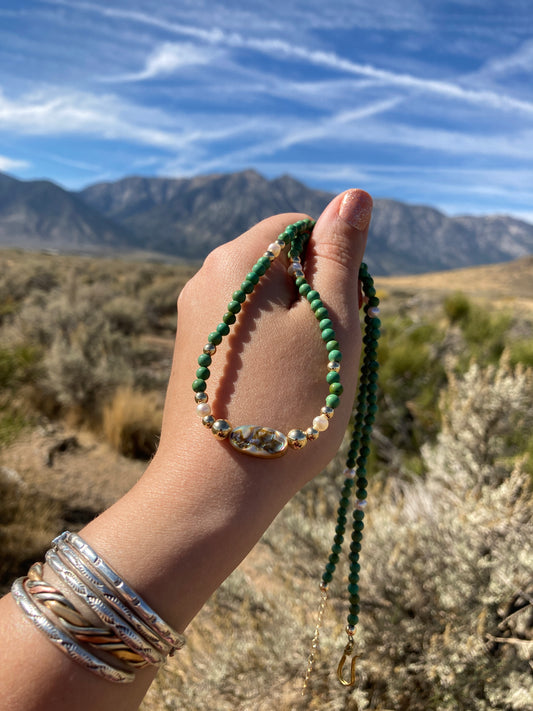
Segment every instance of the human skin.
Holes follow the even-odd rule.
[[[257,259],[288,225],[307,216],[300,214],[277,215],[262,222],[243,235],[213,251],[179,296],[175,351],[166,399],[160,446],[148,469],[131,491],[79,532],[175,630],[183,631],[210,596],[248,553],[286,502],[333,458],[345,432],[355,394],[361,342],[358,307],[360,297],[357,273],[364,252],[372,205],[369,194],[356,189],[337,196],[320,216],[308,246],[304,264],[306,277],[328,308],[343,355],[340,376],[345,391],[327,431],[300,451],[291,450],[280,459],[262,460],[234,451],[227,442],[217,441],[198,419],[191,387],[198,359],[209,334],[221,320],[229,300]],[[252,424],[271,426],[286,433],[295,426],[305,430],[319,413],[328,390],[325,379],[327,356],[315,318],[306,300],[298,297],[292,279],[286,274],[287,258],[284,252],[262,279],[213,359],[207,390],[215,417],[227,418],[233,425]],[[0,600],[0,690],[0,709],[15,711],[123,711],[137,709],[156,673],[153,668],[139,670],[132,684],[112,684],[92,674],[60,652],[26,619],[9,595]],[[49,569],[44,576],[64,589]]]

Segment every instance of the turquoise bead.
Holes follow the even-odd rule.
[[[340,381],[340,374],[334,371],[331,371],[327,373],[326,379],[329,385],[330,384],[335,383]]]
[[[322,330],[321,336],[324,341],[326,342],[331,340],[335,337],[335,333],[333,329],[329,328],[325,328],[327,329]]]
[[[245,279],[255,285],[259,282],[259,275],[255,272],[251,271],[246,275]]]
[[[303,283],[299,288],[299,292],[302,296],[306,296],[311,290],[311,286],[307,283]]]
[[[326,397],[326,405],[331,408],[334,409],[339,405],[340,401],[339,397],[335,394],[331,394]]]
[[[335,382],[330,384],[329,390],[332,395],[341,395],[343,391],[343,387],[341,383],[339,382]]]
[[[216,330],[223,336],[224,336],[228,335],[230,331],[229,326],[225,323],[221,323],[217,326]]]
[[[341,362],[342,358],[342,353],[338,350],[331,350],[329,354],[329,358],[334,361]]]
[[[244,291],[240,290],[236,290],[233,294],[232,296],[233,300],[238,302],[242,304],[246,299],[246,294]]]
[[[326,343],[326,349],[328,353],[334,350],[338,350],[339,346],[339,344],[337,340],[331,340]]]
[[[310,302],[311,309],[315,312],[316,315],[317,310],[323,307],[323,303],[321,299],[319,298],[315,298],[314,300]],[[310,294],[306,295],[309,296],[309,295]]]
[[[357,615],[353,614],[349,614],[347,618],[347,621],[350,626],[356,626],[358,622],[359,619]]]
[[[311,290],[307,293],[306,297],[307,299],[310,303],[314,300],[319,298],[319,293],[315,290]]]
[[[328,318],[323,318],[319,323],[319,327],[322,331],[323,330],[327,328],[331,328],[333,325],[332,321]]]
[[[248,280],[246,280],[242,282],[241,287],[241,291],[242,291],[246,294],[250,294],[253,292],[255,284]]]
[[[206,387],[206,382],[202,379],[195,379],[192,384],[192,388],[194,392],[201,392],[205,391]]]
[[[230,326],[236,322],[236,318],[235,314],[228,311],[224,315],[222,321]]]
[[[209,334],[207,341],[215,346],[220,344],[222,340],[222,336],[218,331],[214,331]]]
[[[231,301],[228,305],[228,312],[233,313],[231,314],[236,314],[240,312],[242,307],[240,303],[237,301]]]
[[[212,359],[210,355],[208,354],[202,353],[198,358],[198,363],[200,366],[207,367],[211,365]]]
[[[320,320],[329,316],[329,314],[327,308],[323,306],[320,306],[319,308],[313,309],[315,314],[316,318]]]
[[[196,372],[197,379],[206,380],[210,377],[210,372],[208,368],[206,367],[199,367]]]
[[[265,274],[266,270],[266,268],[264,264],[257,262],[252,269],[252,271],[256,273],[259,277]]]

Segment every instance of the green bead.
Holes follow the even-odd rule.
[[[303,283],[299,288],[299,292],[302,296],[306,296],[311,290],[311,286],[307,283]]]
[[[220,344],[222,340],[222,336],[218,331],[214,331],[209,334],[207,341],[215,346]]]
[[[319,327],[322,331],[323,330],[327,328],[332,328],[333,324],[330,318],[323,318],[319,323]]]
[[[321,299],[320,298],[316,298],[309,302],[311,303],[310,304],[311,308],[316,315],[317,310],[323,307],[323,303]]]
[[[331,408],[334,409],[339,405],[340,401],[339,397],[335,394],[331,394],[326,397],[326,405]]]
[[[350,614],[353,615],[357,616],[360,611],[360,606],[356,601],[352,602],[352,600],[350,597]]]
[[[356,626],[359,620],[358,616],[354,614],[349,614],[347,618],[348,625],[352,626]]]
[[[326,572],[333,573],[334,572],[336,567],[334,564],[328,563],[327,565],[326,563],[325,570]]]
[[[245,279],[255,285],[259,282],[259,276],[256,272],[252,271],[246,275]]]
[[[192,384],[192,388],[194,392],[204,392],[206,389],[206,384],[205,380],[201,379],[195,379]]]
[[[335,337],[335,333],[333,329],[329,328],[325,328],[327,329],[322,330],[321,337],[323,341],[327,342],[331,340]]]
[[[338,544],[334,544],[332,547],[332,553],[337,554],[337,555],[341,553],[342,549],[342,547]]]
[[[217,326],[216,330],[223,336],[224,336],[228,335],[230,331],[229,326],[225,323],[221,323]]]
[[[329,371],[326,377],[328,384],[337,383],[335,382],[340,382],[340,374],[334,371]]]
[[[339,559],[339,555],[337,553],[333,553],[329,555],[329,560],[330,564],[336,565],[338,563]]]
[[[332,572],[331,572],[328,571],[323,573],[322,578],[323,583],[327,585],[329,583],[330,583],[333,577]]]
[[[320,297],[319,293],[315,290],[311,290],[307,293],[306,297],[307,299],[310,303],[314,300],[319,298]]]
[[[236,322],[236,318],[235,314],[228,312],[226,312],[223,317],[223,322],[229,325],[231,325],[235,323]]]
[[[261,276],[265,274],[266,270],[266,266],[258,261],[251,270],[254,272],[259,276]]]
[[[341,383],[339,382],[335,382],[330,384],[329,390],[331,394],[336,395],[341,395],[343,391],[343,387]]]
[[[246,294],[250,294],[253,292],[255,284],[248,280],[244,280],[241,285],[241,291],[242,291]]]
[[[236,314],[240,312],[242,307],[240,303],[237,301],[231,301],[228,305],[228,312],[234,314]]]
[[[341,362],[342,358],[342,353],[338,350],[332,350],[334,351],[330,351],[329,356],[330,360],[334,361]]]
[[[326,318],[330,315],[326,307],[322,306],[319,307],[313,310],[317,319],[321,319]]]
[[[210,377],[210,372],[208,368],[206,367],[199,367],[196,372],[197,379],[206,380]]]
[[[257,264],[261,264],[265,266],[266,270],[267,269],[270,267],[271,263],[270,258],[266,256],[262,256],[257,262]]]
[[[300,276],[302,277],[297,277],[295,280],[295,285],[299,290],[300,286],[301,286],[307,283],[305,277],[304,277]]]
[[[211,365],[212,359],[210,355],[208,354],[202,353],[198,358],[198,363],[200,366],[207,367]]]
[[[236,290],[233,294],[232,296],[233,300],[238,302],[242,304],[246,299],[246,294],[244,291],[240,290]]]
[[[350,594],[351,595],[358,595],[359,591],[359,586],[355,583],[351,583],[353,584],[348,585],[348,591]]]
[[[366,489],[358,489],[356,492],[356,498],[360,500],[366,500],[367,496],[367,492]]]
[[[331,340],[326,343],[326,349],[328,353],[332,351],[333,350],[338,350],[339,346],[339,342],[336,340]]]

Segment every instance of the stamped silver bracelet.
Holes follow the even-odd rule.
[[[116,635],[126,643],[128,647],[136,652],[151,664],[158,665],[163,661],[162,656],[133,630],[128,623],[103,600],[98,593],[85,583],[71,567],[64,562],[56,550],[51,549],[46,552],[46,561],[55,574],[76,593],[85,604],[89,606],[98,617],[114,631]]]
[[[161,663],[171,650],[170,645],[158,635],[131,610],[117,595],[114,588],[109,585],[96,573],[90,567],[80,555],[77,550],[71,547],[65,539],[60,540],[55,539],[54,543],[56,551],[64,563],[102,599],[124,619],[159,655],[159,661],[150,663]]]
[[[92,654],[82,646],[67,632],[58,628],[49,617],[44,607],[39,606],[25,589],[25,582],[28,578],[22,577],[14,581],[11,590],[12,596],[19,607],[40,632],[44,633],[48,639],[61,651],[91,672],[109,681],[120,683],[132,682],[135,677],[134,672],[123,670],[109,664]]]
[[[171,645],[174,650],[179,650],[185,645],[186,641],[185,637],[171,628],[127,583],[123,580],[119,574],[96,553],[90,545],[77,534],[67,531],[54,539],[54,543],[64,539],[73,547],[89,562],[92,568],[112,585],[115,592],[135,613],[142,620]]]

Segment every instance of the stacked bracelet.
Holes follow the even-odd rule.
[[[92,672],[108,680],[121,683],[133,681],[135,670],[149,664],[160,665],[168,655],[183,647],[186,638],[170,628],[124,580],[77,534],[65,532],[53,540],[53,546],[46,554],[46,561],[55,574],[76,594],[75,603],[68,600],[60,590],[42,579],[42,564],[34,564],[26,577],[17,579],[12,587],[12,595],[25,614],[60,650]],[[87,617],[88,608],[98,617],[99,623],[96,627]]]

